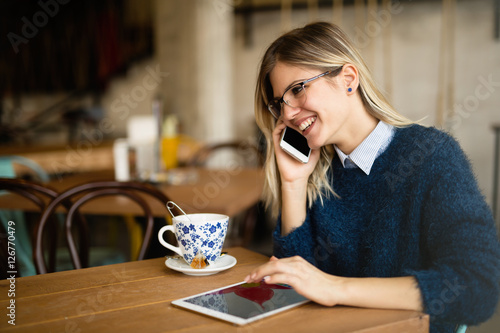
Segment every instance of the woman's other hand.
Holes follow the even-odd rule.
[[[249,274],[245,279],[246,283],[259,282],[263,280],[267,283],[278,283],[290,285],[301,295],[319,304],[327,306],[341,305],[371,308],[412,310],[422,312],[423,308],[422,296],[415,277],[411,276],[380,278],[349,278],[332,275],[323,272],[299,256],[289,258],[279,259],[273,257],[265,264],[260,266]]]
[[[301,295],[319,304],[329,306],[333,306],[339,303],[343,279],[323,272],[299,256],[289,258],[279,259],[273,256],[267,263],[259,267],[248,275],[244,280],[248,283],[252,283],[259,282],[263,280],[269,284],[274,284],[278,283],[290,285]]]

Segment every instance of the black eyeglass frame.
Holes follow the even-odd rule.
[[[298,83],[294,84],[287,88],[281,97],[282,98],[275,98],[268,102],[267,107],[269,112],[277,119],[278,119],[281,114],[282,106],[284,102],[286,104],[292,107],[294,106],[289,105],[284,99],[285,94],[293,88],[297,86],[301,86],[303,90],[304,88],[305,90],[305,84],[306,84],[319,78],[332,73],[334,71],[327,71],[311,78]],[[273,104],[274,102],[276,106],[279,105],[280,107],[280,115],[274,114],[276,113],[272,110],[273,108],[272,102]]]

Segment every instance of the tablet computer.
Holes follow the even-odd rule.
[[[176,300],[171,303],[177,306],[239,325],[244,325],[265,317],[296,307],[310,301],[297,293],[292,287],[280,284],[252,283],[239,282],[235,284]]]

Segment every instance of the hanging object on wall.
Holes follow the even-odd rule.
[[[364,29],[363,30],[369,39],[366,45],[366,49],[364,53],[366,60],[370,68],[375,68],[376,48],[376,44],[380,34],[382,33],[383,27],[379,24],[375,20],[374,16],[377,11],[378,3],[377,5],[377,0],[368,0],[367,3],[366,13],[364,25]]]
[[[291,19],[292,13],[292,1],[294,0],[281,0],[281,31],[284,32],[291,30],[291,26],[292,18]]]
[[[128,20],[129,12],[137,12],[136,8],[131,8],[135,2],[123,0],[102,0],[97,2],[83,1],[59,1],[59,6],[53,1],[10,1],[3,4],[3,12],[8,14],[3,17],[0,26],[1,35],[7,37],[0,40],[0,64],[8,64],[8,66],[0,66],[0,92],[11,95],[57,93],[69,93],[75,90],[101,92],[107,88],[110,80],[119,75],[123,75],[131,65],[141,58],[150,58],[153,54],[153,39],[152,10],[144,11],[145,19],[139,23]],[[140,8],[147,7],[145,2]],[[43,4],[45,2],[53,5]]]
[[[333,0],[333,4],[332,7],[333,11],[332,16],[332,23],[333,23],[339,26],[342,26],[343,3],[343,0]]]
[[[495,0],[494,7],[494,36],[497,41],[500,40],[500,0]]]
[[[386,95],[387,99],[392,102],[393,85],[392,66],[393,63],[392,58],[392,19],[389,19],[387,25],[383,29],[383,62],[384,80]],[[389,13],[392,5],[392,0],[382,0],[382,8]]]
[[[318,1],[316,0],[308,0],[307,3],[308,12],[309,22],[313,22],[317,20],[318,18]]]
[[[453,106],[454,102],[455,84],[455,26],[456,4],[456,0],[443,0],[442,11],[440,52],[439,61],[438,84],[438,90],[435,126],[443,128],[447,127],[447,120],[453,117],[454,111]]]
[[[356,0],[354,1],[354,5],[355,23],[356,29],[359,29],[358,32],[363,32],[365,23],[365,1],[363,0]],[[360,45],[358,45],[359,49]]]

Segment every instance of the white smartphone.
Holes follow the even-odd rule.
[[[303,163],[307,163],[309,159],[311,151],[308,145],[307,140],[304,136],[292,128],[286,127],[282,135],[280,142],[280,147],[286,152],[293,157],[299,161]]]

